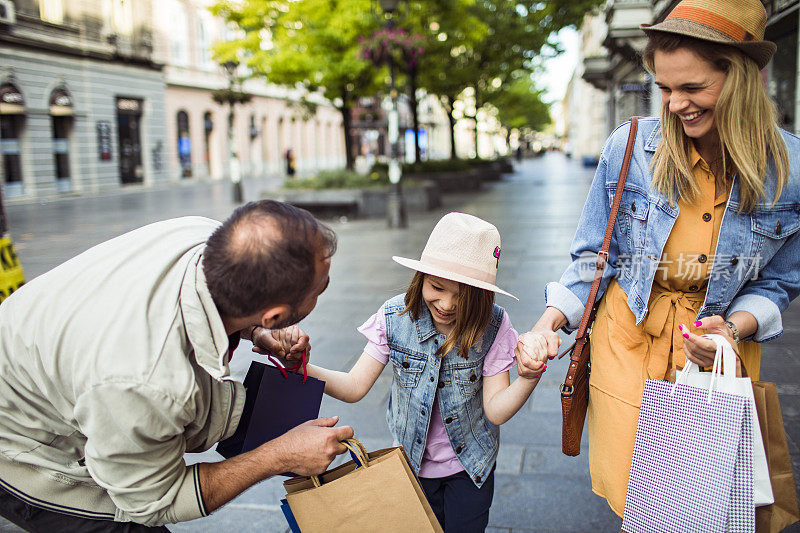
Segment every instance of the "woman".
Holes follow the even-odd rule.
[[[639,408],[646,378],[667,379],[689,359],[703,366],[711,366],[715,343],[700,336],[708,332],[724,335],[736,348],[750,376],[758,379],[761,343],[782,334],[781,314],[800,289],[800,139],[777,128],[775,107],[767,96],[759,72],[775,53],[775,44],[763,40],[766,14],[760,0],[682,0],[662,23],[643,27],[649,41],[643,58],[662,94],[661,119],[641,119],[601,289],[602,298],[591,334],[592,368],[588,417],[589,460],[594,492],[606,498],[612,509],[622,517]],[[559,281],[546,286],[547,309],[531,331],[545,334],[546,340],[518,355],[521,367],[557,353],[559,327],[571,332],[578,327],[592,279],[581,275],[581,263],[601,247],[629,131],[627,123],[616,130],[607,141],[572,244],[572,262]]]

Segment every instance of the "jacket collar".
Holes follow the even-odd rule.
[[[195,256],[191,259],[186,271],[180,291],[180,306],[186,335],[193,349],[197,364],[217,380],[230,379],[230,370],[228,365],[229,339],[219,313],[207,287],[205,276],[200,264],[203,247],[199,247]]]
[[[646,141],[644,146],[644,150],[651,152],[655,152],[662,138],[661,132],[660,121],[653,121],[655,127],[653,129],[649,135]]]
[[[434,336],[440,334],[433,323],[432,316],[430,311],[425,303],[421,301],[421,310],[419,319],[415,323],[419,342],[423,342]]]

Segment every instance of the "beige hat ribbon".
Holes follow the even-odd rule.
[[[419,261],[428,265],[446,270],[484,282],[493,284],[496,279],[496,275],[458,263],[438,258],[423,254]]]

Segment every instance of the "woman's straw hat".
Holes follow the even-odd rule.
[[[764,68],[770,60],[777,48],[775,43],[764,40],[767,14],[761,0],[682,0],[667,16],[665,20],[657,24],[639,26],[649,35],[653,32],[662,32],[683,35],[707,41],[736,47],[754,60],[760,69]]]
[[[495,284],[500,255],[500,235],[495,226],[477,217],[468,214],[452,212],[442,217],[433,230],[421,255],[420,260],[416,260],[394,256],[392,259],[398,263],[413,270],[506,295],[518,300],[515,296],[499,288]]]

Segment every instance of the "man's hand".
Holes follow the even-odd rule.
[[[251,486],[271,476],[289,471],[302,475],[318,475],[325,471],[335,457],[348,449],[340,441],[353,437],[353,429],[347,426],[333,427],[338,421],[338,417],[315,419],[297,426],[281,436],[265,443],[253,450],[217,463],[202,463],[197,466],[202,496],[208,514],[223,505]]]
[[[318,475],[325,471],[335,457],[347,451],[348,449],[340,442],[354,436],[353,429],[348,426],[334,427],[338,420],[338,416],[313,420],[297,426],[281,436],[263,445],[269,448],[271,453],[277,455],[285,470],[301,475]]]
[[[261,327],[256,327],[253,333],[253,351],[263,355],[271,355],[279,359],[282,363],[291,365],[299,361],[304,350],[306,351],[306,359],[308,360],[310,356],[310,340],[308,335],[297,326],[293,325],[279,330],[271,330]]]

